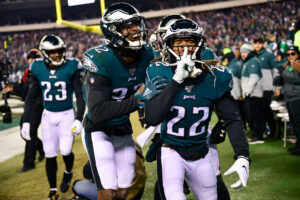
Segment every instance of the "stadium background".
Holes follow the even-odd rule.
[[[209,46],[221,57],[223,48],[238,46],[244,41],[248,41],[260,34],[270,41],[274,36],[278,45],[290,43],[293,35],[292,24],[300,14],[298,10],[300,2],[296,0],[279,1],[261,0],[210,1],[206,0],[170,0],[164,1],[154,0],[150,1],[138,0],[123,0],[133,5],[146,17],[150,35],[156,28],[163,16],[172,13],[181,13],[194,20],[204,27]],[[0,0],[0,60],[5,54],[11,62],[10,73],[10,82],[19,82],[23,71],[27,66],[25,62],[28,50],[32,48],[38,48],[39,42],[44,35],[54,33],[62,37],[67,45],[67,55],[82,59],[83,52],[89,48],[103,43],[102,36],[94,33],[88,33],[56,24],[55,0]],[[254,148],[250,147],[253,163],[250,169],[250,177],[247,188],[239,191],[229,189],[233,199],[300,199],[300,191],[299,158],[289,157],[282,145],[282,141],[269,141],[263,146]],[[44,164],[38,164],[35,170],[24,174],[16,173],[22,164],[23,155],[18,155],[10,159],[0,163],[0,199],[43,199],[48,190],[44,169]],[[100,5],[98,0],[94,3],[80,6],[68,7],[67,0],[61,0],[63,19],[86,25],[99,24],[100,14]],[[86,156],[81,144],[80,137],[77,137],[74,144],[76,157],[74,179],[82,177],[82,167],[86,160]],[[148,179],[143,200],[153,199],[153,188],[156,175],[154,163],[146,163]],[[219,145],[220,152],[222,173],[232,164],[232,149],[227,139],[224,144]],[[22,102],[14,101],[13,107],[14,123],[9,126],[0,122],[0,130],[17,125],[22,108]],[[139,135],[143,130],[138,123],[134,123],[134,136]],[[228,187],[238,177],[224,177]],[[70,191],[66,195],[61,195],[61,199],[69,199],[72,195]],[[111,0],[105,2],[107,6],[118,1]],[[60,180],[63,169],[59,169],[58,180]],[[4,48],[4,41],[7,41],[7,49]],[[131,119],[136,120],[135,113]],[[194,199],[191,195],[187,199]],[[144,147],[144,153],[148,148]],[[61,157],[57,161],[62,162]],[[63,166],[59,162],[57,166]],[[13,102],[10,98],[8,102]]]

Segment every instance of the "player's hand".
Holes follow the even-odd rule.
[[[25,121],[22,125],[21,134],[22,138],[26,140],[26,141],[30,141],[31,140],[30,135],[30,123],[26,122]]]
[[[246,187],[249,176],[249,162],[248,158],[241,156],[240,156],[235,162],[224,174],[225,176],[231,174],[235,172],[238,174],[239,178],[239,180],[235,183],[231,185],[231,188],[236,189],[243,188],[241,187]]]
[[[78,120],[76,118],[72,125],[72,133],[75,135],[79,135],[77,134],[81,133],[82,129],[82,123]]]
[[[135,97],[137,97],[139,101],[143,102],[148,101],[155,97],[157,95],[161,93],[166,85],[168,84],[168,81],[166,77],[162,76],[157,76],[152,79],[153,80],[147,81],[146,80],[145,86],[142,91],[141,93],[139,89],[135,94]]]
[[[188,53],[188,47],[184,47],[184,50],[183,55],[182,55],[180,60],[178,61],[177,62],[177,66],[176,71],[173,77],[173,81],[174,80],[180,84],[187,78],[191,75],[193,70],[195,66],[195,62],[193,62],[190,58],[187,53]],[[193,75],[195,76],[197,73],[196,71]]]

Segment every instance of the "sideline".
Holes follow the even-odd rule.
[[[7,161],[5,160],[9,159],[14,156],[24,152],[25,148],[25,141],[21,138],[20,133],[20,127],[18,126],[11,128],[0,131],[0,162]]]

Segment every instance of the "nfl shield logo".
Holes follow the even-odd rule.
[[[188,85],[190,86],[185,86],[185,90],[189,93],[190,93],[194,86],[195,85]]]
[[[134,74],[136,70],[135,68],[131,68],[130,70],[129,68],[129,72],[131,75],[135,75]]]

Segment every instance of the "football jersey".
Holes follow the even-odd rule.
[[[180,87],[176,94],[173,104],[170,109],[161,126],[161,140],[166,143],[172,145],[177,146],[179,150],[192,151],[198,151],[207,146],[207,140],[208,128],[215,102],[227,92],[230,92],[232,85],[232,76],[227,69],[221,66],[216,67],[211,67],[216,78],[212,74],[208,72],[202,82],[192,85],[185,81]],[[167,64],[162,62],[155,62],[147,70],[147,78],[150,80],[157,76],[165,76],[170,82],[174,74],[171,67]]]
[[[67,59],[65,63],[59,67],[55,69],[51,69],[47,68],[45,63],[43,59],[36,59],[32,64],[30,70],[36,77],[38,79],[40,87],[42,91],[43,104],[45,109],[54,112],[58,112],[67,110],[73,108],[73,90],[71,81],[73,76],[75,72],[82,69],[82,65],[78,59]]]
[[[85,54],[85,60],[83,64],[86,70],[93,73],[107,77],[110,81],[110,90],[111,94],[110,101],[121,101],[128,98],[133,95],[142,84],[145,80],[146,73],[146,69],[150,64],[154,57],[153,54],[153,50],[151,46],[147,45],[140,51],[139,60],[131,66],[127,63],[123,63],[115,54],[111,48],[106,45],[90,48]],[[105,126],[118,125],[122,124],[129,120],[129,115],[126,115],[119,118],[117,118],[103,122],[101,125]],[[89,120],[91,120],[88,113]],[[128,68],[124,67],[126,65]]]

